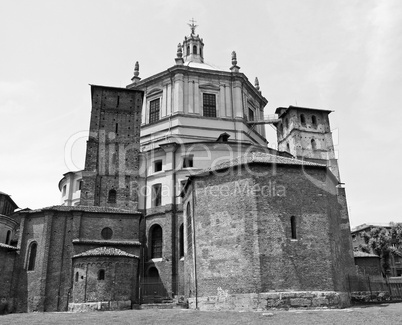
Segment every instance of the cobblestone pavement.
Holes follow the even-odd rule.
[[[302,324],[345,324],[349,325],[362,324],[385,324],[389,325],[402,324],[402,303],[392,303],[388,304],[382,304],[370,305],[341,309],[299,310],[255,312],[208,312],[192,310],[134,310],[110,312],[70,313],[45,313],[13,314],[0,316],[0,324],[85,324],[94,324],[98,325],[107,324],[153,324],[196,325],[255,324]]]

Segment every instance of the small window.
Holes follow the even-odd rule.
[[[183,168],[192,168],[193,166],[193,155],[191,155],[183,157]]]
[[[158,121],[160,118],[160,100],[159,98],[151,101],[150,102],[149,121],[149,123],[153,123]]]
[[[316,142],[313,138],[311,141],[311,147],[314,152],[317,148],[316,145]]]
[[[155,207],[161,206],[162,193],[161,192],[162,188],[162,184],[158,183],[159,184],[154,184],[152,187],[152,206]]]
[[[300,116],[300,120],[302,125],[306,125],[306,120],[304,114],[301,114]]]
[[[203,96],[203,116],[210,117],[216,117],[216,98],[215,94],[210,94],[204,93]]]
[[[187,55],[190,55],[190,47],[188,44],[187,49]]]
[[[162,160],[158,160],[154,162],[154,172],[157,172],[162,171]]]
[[[179,229],[179,255],[180,257],[184,257],[184,228],[182,223]]]
[[[193,47],[193,54],[197,54],[197,47],[195,44]]]
[[[76,271],[75,278],[75,282],[78,282],[79,277],[79,273],[77,272]]]
[[[312,124],[314,127],[317,126],[317,120],[315,115],[312,115]]]
[[[253,109],[249,108],[248,111],[248,119],[249,121],[253,121],[255,120],[254,111]]]
[[[36,242],[32,242],[29,249],[28,266],[28,271],[31,271],[35,269],[36,256],[37,252],[37,244]]]
[[[78,180],[78,190],[82,190],[83,182],[82,180]]]
[[[286,146],[287,152],[291,153],[290,152],[290,146],[288,142]]]
[[[102,238],[106,240],[108,240],[112,238],[113,234],[113,232],[111,228],[107,227],[106,227],[102,229],[101,234]]]
[[[10,244],[11,236],[11,232],[9,229],[7,232],[5,244],[9,245]]]
[[[117,194],[116,190],[113,189],[109,191],[108,199],[108,203],[116,203],[116,198]]]
[[[296,220],[295,216],[291,216],[291,239],[297,239],[296,226]]]
[[[151,258],[162,258],[162,230],[161,226],[157,225],[154,225],[151,231]]]
[[[102,269],[98,271],[98,280],[103,281],[101,280],[105,280],[105,270]]]

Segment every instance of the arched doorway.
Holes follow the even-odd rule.
[[[154,303],[161,303],[169,301],[170,303],[171,298],[168,294],[164,284],[161,278],[158,270],[156,266],[151,266],[146,270],[145,275],[141,284],[141,304]]]

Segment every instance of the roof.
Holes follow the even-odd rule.
[[[229,168],[246,164],[254,163],[277,164],[288,165],[311,166],[322,167],[326,168],[326,165],[316,163],[298,159],[285,157],[271,154],[267,153],[257,152],[253,152],[236,158],[202,170],[190,176],[199,176],[207,174],[211,172],[223,169]]]
[[[372,257],[379,258],[379,256],[375,254],[363,252],[361,251],[354,251],[353,254],[354,252],[354,257]]]
[[[189,66],[189,67],[205,69],[212,70],[223,71],[227,71],[212,65],[208,63],[203,63],[191,61],[186,61],[182,64],[185,66]]]
[[[18,250],[18,248],[14,246],[9,245],[1,243],[0,244],[0,248],[5,248],[11,250]]]
[[[48,210],[55,211],[65,212],[72,211],[92,212],[95,213],[108,213],[131,214],[138,214],[142,213],[136,210],[132,210],[108,207],[92,206],[66,206],[56,205],[54,206],[46,207],[38,209],[25,212],[30,214],[32,213],[36,213],[44,211],[50,211]]]
[[[297,106],[290,105],[288,108],[284,107],[280,107],[276,108],[275,113],[276,114],[278,114],[281,109],[285,109],[286,112],[289,109],[293,109],[291,108],[297,109],[301,109],[312,110],[322,112],[326,112],[330,113],[334,111],[332,110],[321,109],[305,107]]]
[[[0,190],[0,195],[4,195],[9,197],[8,198],[11,202],[11,203],[15,205],[15,208],[14,211],[17,207],[18,209],[18,206],[13,200],[11,197],[12,196],[6,193],[1,191]]]
[[[73,258],[91,256],[119,256],[126,257],[135,258],[139,259],[139,257],[135,255],[131,254],[128,253],[119,249],[111,247],[101,247],[93,249],[92,249],[79,254],[73,256]]]
[[[359,225],[357,226],[352,228],[351,231],[352,234],[356,232],[360,232],[367,229],[376,228],[384,228],[389,229],[392,227],[388,224],[390,223],[379,224],[381,223],[378,223],[374,224],[365,224]]]

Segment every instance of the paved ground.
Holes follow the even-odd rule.
[[[345,309],[272,311],[266,312],[206,312],[191,310],[135,310],[112,312],[68,313],[45,313],[13,314],[0,316],[0,324],[53,324],[94,324],[98,325],[107,324],[148,324],[201,325],[249,324],[343,324],[351,325],[360,324],[385,324],[389,325],[402,324],[402,303],[387,304],[364,306]]]

